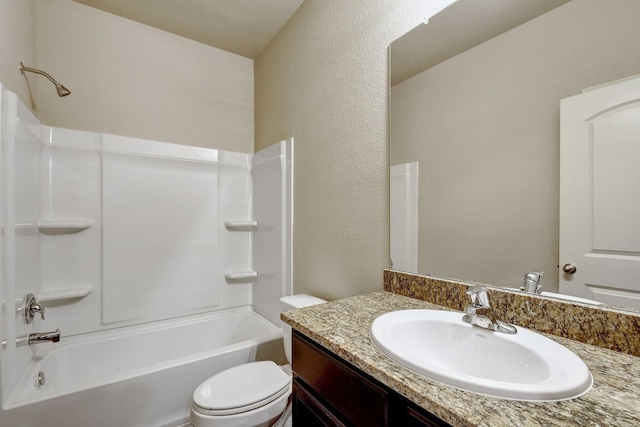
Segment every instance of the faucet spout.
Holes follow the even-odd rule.
[[[540,283],[541,278],[544,272],[533,272],[531,273],[527,273],[523,276],[521,280],[522,284],[519,290],[529,293],[538,294],[542,294],[542,286]]]
[[[472,325],[502,333],[511,334],[517,333],[516,327],[512,325],[497,319],[495,314],[490,305],[488,295],[488,289],[482,286],[472,286],[466,293],[471,297],[471,304],[465,308],[465,314],[462,319],[465,322]]]
[[[45,342],[51,342],[55,343],[60,341],[61,334],[59,329],[55,329],[57,330],[52,332],[37,333],[39,332],[28,334],[28,344],[35,344]]]

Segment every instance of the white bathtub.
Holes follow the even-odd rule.
[[[192,393],[203,380],[216,373],[233,366],[262,358],[262,354],[277,354],[281,347],[282,330],[247,308],[234,309],[189,319],[166,321],[150,325],[132,327],[111,331],[65,338],[63,333],[61,342],[51,345],[52,351],[41,359],[32,361],[23,377],[3,401],[0,413],[0,426],[22,427],[76,427],[176,427],[188,421]],[[37,372],[44,372],[45,383],[41,386],[36,385]]]

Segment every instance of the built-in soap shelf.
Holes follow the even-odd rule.
[[[94,225],[94,221],[89,219],[79,218],[81,219],[42,219],[37,222],[37,227],[40,232],[47,234],[59,234],[79,232],[92,227]]]
[[[229,220],[224,223],[225,227],[229,230],[236,231],[252,231],[257,228],[257,221],[253,220]]]
[[[91,228],[94,224],[93,220],[85,219],[40,219],[42,220],[30,221],[18,221],[13,225],[17,229],[37,229],[42,232],[52,231],[65,232],[76,232]]]
[[[234,270],[225,272],[224,276],[227,281],[234,282],[242,282],[253,281],[257,276],[257,272],[250,269],[244,270]],[[230,231],[254,231],[257,227],[258,224],[256,220],[227,220],[224,224],[226,229]]]
[[[38,302],[59,303],[67,300],[84,298],[93,291],[93,285],[82,285],[80,286],[61,288],[51,288],[40,291],[37,294],[37,298]]]
[[[251,281],[259,276],[256,271],[247,269],[248,270],[241,270],[227,271],[224,275],[226,280],[231,281]]]

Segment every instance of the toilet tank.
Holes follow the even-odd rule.
[[[296,295],[286,296],[280,299],[281,303],[281,311],[283,312],[295,309],[306,307],[323,303],[327,301],[320,298],[306,294],[300,294]],[[285,353],[287,360],[291,363],[291,358],[292,354],[291,350],[292,336],[292,330],[290,326],[286,324],[283,324],[283,336]]]

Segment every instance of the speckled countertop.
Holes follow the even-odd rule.
[[[579,398],[567,401],[535,403],[491,398],[459,390],[433,382],[410,371],[388,358],[375,348],[369,337],[369,328],[375,318],[387,312],[405,309],[444,309],[439,306],[423,301],[387,292],[375,292],[284,313],[281,318],[294,328],[428,411],[454,426],[484,426],[488,427],[511,426],[525,427],[530,426],[640,426],[640,405],[637,398],[640,393],[640,358],[551,335],[545,335],[570,349],[584,360],[594,377],[594,385],[591,391]]]

